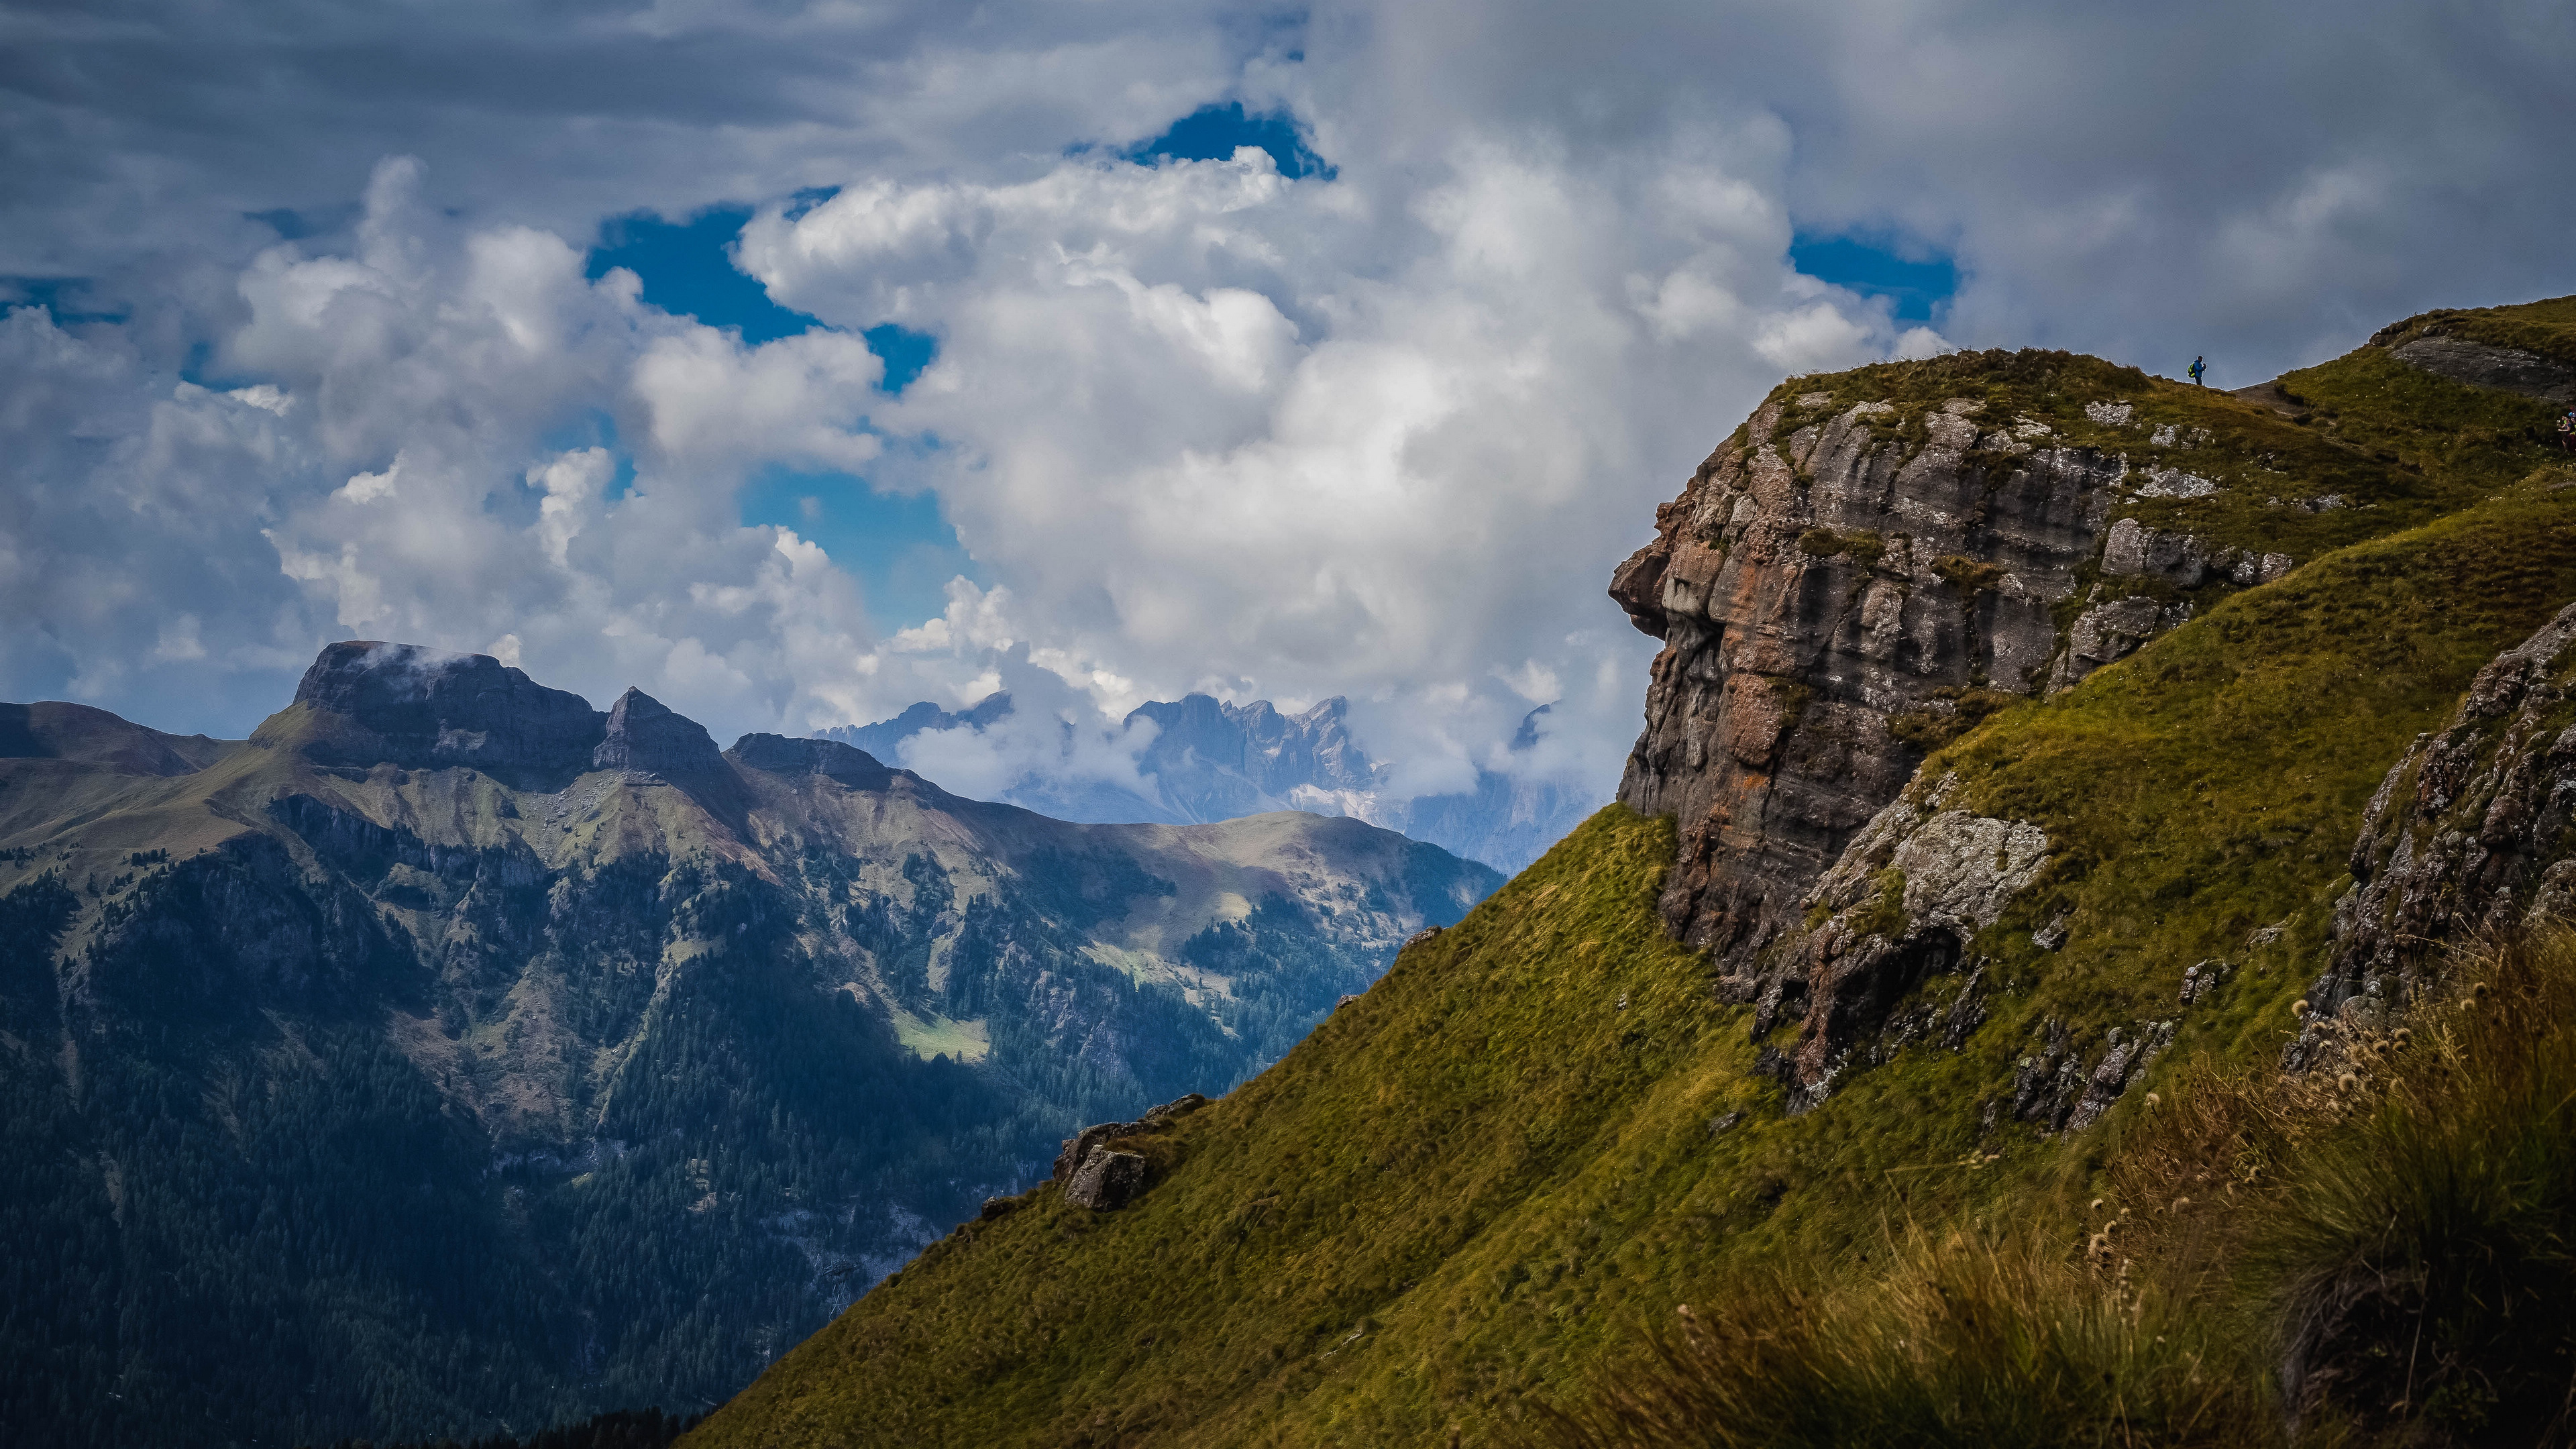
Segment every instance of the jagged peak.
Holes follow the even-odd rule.
[[[724,760],[706,729],[632,686],[617,699],[607,717],[604,736],[591,755],[592,767],[671,774],[699,773],[721,768]]]

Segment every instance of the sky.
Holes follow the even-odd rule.
[[[1007,683],[1115,771],[1139,743],[1116,723],[1133,704],[1194,690],[1297,707],[1336,693],[1406,793],[1462,787],[1480,765],[1610,788],[1635,734],[1652,650],[1602,590],[1697,464],[1781,376],[1964,347],[2066,347],[2236,387],[2339,353],[2408,313],[2576,292],[2565,137],[2576,132],[2576,12],[2561,3],[2081,6],[1922,0],[1596,4],[764,3],[329,5],[89,0],[0,6],[0,695],[91,703],[163,729],[240,737],[282,702],[323,642],[361,636],[490,653],[603,705],[632,683],[731,737],[877,720],[923,698],[956,709]],[[1503,749],[1541,703],[1543,748]]]

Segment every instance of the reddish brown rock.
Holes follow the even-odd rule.
[[[1717,954],[1725,997],[1749,1002],[1763,993],[1762,948],[1794,920],[1806,890],[1915,772],[1923,751],[1890,731],[1892,717],[1947,712],[1958,697],[1981,691],[2037,692],[2063,651],[2055,606],[2075,592],[2078,569],[2096,560],[2127,466],[2119,455],[2048,444],[2048,429],[2006,418],[1980,419],[1978,405],[1959,399],[1897,432],[1891,404],[1865,401],[1829,416],[1784,418],[1785,396],[1775,396],[1658,511],[1658,538],[1616,570],[1610,592],[1640,629],[1664,640],[1649,690],[1646,727],[1630,757],[1618,798],[1635,810],[1678,817],[1681,848],[1661,905],[1676,934]]]

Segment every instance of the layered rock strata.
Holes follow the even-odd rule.
[[[1774,396],[1658,513],[1658,539],[1619,567],[1610,591],[1640,629],[1664,640],[1648,695],[1646,728],[1630,757],[1617,798],[1638,812],[1678,816],[1681,847],[1661,905],[1676,934],[1717,954],[1724,998],[1751,1002],[1770,986],[1756,961],[1793,919],[1800,897],[1918,768],[1923,748],[1891,731],[1892,719],[1953,712],[1962,696],[2024,693],[2073,682],[2163,621],[2096,611],[2083,654],[2067,664],[2057,615],[2101,550],[2128,466],[2119,454],[2050,444],[2045,426],[1979,418],[1980,404],[1961,398],[1924,417],[1920,441],[1880,431],[1894,406],[1866,401],[1775,438],[1787,400]]]
[[[2429,982],[2448,943],[2576,912],[2576,711],[2576,605],[2569,606],[2528,639],[2482,667],[2445,730],[2418,738],[2387,775],[2366,809],[2349,861],[2356,884],[2335,906],[2328,968],[2311,988],[2309,1024],[2285,1052],[2290,1067],[2311,1064],[2343,1025],[2370,1026]]]

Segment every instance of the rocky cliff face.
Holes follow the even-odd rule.
[[[2328,968],[2311,987],[2309,1021],[2284,1053],[2288,1065],[2308,1065],[2327,1053],[2344,1024],[2376,1025],[2435,977],[2448,947],[2482,933],[2503,933],[2550,916],[2576,916],[2576,753],[2576,604],[2482,669],[2445,730],[2419,737],[2374,793],[2350,855],[2353,888],[2336,903]]]
[[[1927,736],[2005,696],[2071,683],[2158,629],[2169,609],[2150,597],[2071,608],[2097,573],[2114,510],[2143,484],[2119,453],[2061,442],[2047,425],[1995,412],[1977,397],[1954,398],[1905,418],[1895,403],[1818,391],[1774,396],[1658,511],[1658,539],[1619,568],[1610,591],[1640,629],[1666,641],[1653,667],[1645,730],[1632,754],[1617,798],[1640,813],[1677,815],[1682,825],[1681,857],[1663,899],[1666,918],[1685,940],[1715,949],[1738,1000],[1759,994],[1751,963],[1815,879],[1916,771]],[[2160,563],[2141,550],[2128,571],[2143,575]],[[2125,423],[2127,407],[2102,398],[2104,415]],[[2070,625],[2084,648],[2065,648]]]
[[[1765,1058],[1799,1110],[1821,1101],[1840,1074],[1928,1033],[1954,1045],[1983,1020],[1971,944],[2044,866],[2051,845],[2035,825],[1943,809],[1943,783],[1916,778],[1926,755],[2018,700],[2069,689],[2238,590],[2279,581],[2303,558],[2433,497],[2413,465],[2330,434],[2305,413],[2178,386],[2058,353],[1960,355],[1784,384],[1658,514],[1657,539],[1619,567],[1610,591],[1639,628],[1664,640],[1619,799],[1639,812],[1677,817],[1680,851],[1660,904],[1675,934],[1714,953],[1720,1000],[1753,1004],[1755,1036],[1795,1023],[1797,1043]],[[2367,883],[2349,905],[2349,937],[2320,1001],[2398,987],[2407,942],[2432,929],[2425,911],[2493,910],[2556,845],[2512,833],[2562,828],[2538,795],[2544,776],[2485,762],[2500,816],[2429,832],[2391,860],[2385,801],[2353,860]],[[2090,1062],[2082,1042],[2050,1040],[2037,1076],[2014,1089],[2012,1114],[2051,1128],[2086,1125],[2142,1069],[2173,1022],[2142,1017]],[[2351,367],[2462,372],[2465,343],[2409,323],[2354,358]],[[2475,773],[2452,755],[2495,747],[2492,733],[2419,747],[2427,780]],[[1959,969],[1970,977],[1936,1019],[1897,1011],[1929,978]],[[2453,381],[2513,392],[2540,375],[2486,360]],[[2180,1002],[2189,1007],[2228,967],[2201,961]]]
[[[1668,921],[1685,940],[1716,951],[1730,999],[1755,1000],[1770,981],[1754,964],[1811,885],[1936,748],[2008,701],[2074,686],[2227,591],[2281,578],[2295,561],[2280,549],[2224,543],[2198,519],[2244,500],[2271,461],[2262,443],[2148,415],[2140,400],[2156,386],[2142,374],[2052,352],[1969,354],[1784,384],[1657,515],[1657,538],[1615,571],[1610,591],[1639,629],[1664,641],[1618,799],[1641,812],[1678,817],[1682,853],[1663,902]],[[2286,518],[2303,505],[2274,497],[2268,511]]]
[[[300,681],[293,703],[338,717],[344,724],[307,744],[306,755],[321,764],[363,768],[386,762],[409,770],[467,766],[519,783],[558,781],[585,771],[605,735],[607,719],[576,694],[544,687],[490,656],[450,654],[410,645],[351,640],[326,647]]]

